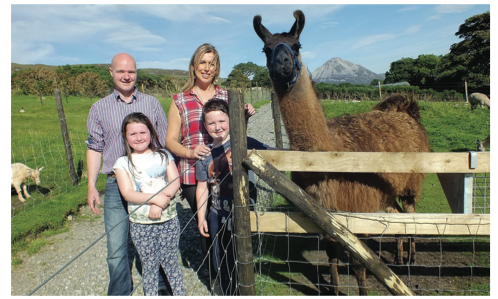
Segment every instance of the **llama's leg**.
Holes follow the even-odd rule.
[[[331,276],[330,277],[330,283],[331,285],[330,290],[330,294],[335,295],[339,295],[339,282],[338,265],[340,253],[340,249],[341,247],[339,243],[333,240],[328,236],[326,238],[326,252],[329,259],[329,268]]]
[[[357,280],[359,291],[359,295],[364,296],[368,295],[367,294],[366,275],[366,268],[354,258],[352,258],[353,266],[353,270],[355,274]]]
[[[366,273],[366,268],[355,258],[351,256],[351,260],[353,264],[352,268],[355,273],[356,278],[357,280],[359,291],[359,295],[364,296],[369,295],[367,294]],[[365,239],[363,242],[368,248],[369,246],[369,239]]]
[[[406,197],[401,197],[402,205],[403,205],[403,209],[405,213],[415,213],[415,204],[416,200],[414,196],[404,196]],[[408,253],[408,263],[411,264],[415,265],[416,263],[416,256],[415,241],[412,237],[410,240],[410,249]]]
[[[23,204],[25,201],[25,200],[22,195],[22,191],[20,186],[18,185],[14,185],[15,188],[18,194],[18,195],[19,202],[20,200]]]
[[[396,244],[395,255],[394,260],[395,264],[402,265],[403,263],[404,254],[403,245],[404,240],[403,239],[400,235],[396,235]],[[386,212],[389,213],[402,213],[403,211],[399,206],[397,202],[395,202],[395,206],[393,207],[387,207]]]

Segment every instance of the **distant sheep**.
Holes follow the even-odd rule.
[[[26,184],[27,180],[30,178],[37,184],[35,185],[40,185],[40,172],[44,167],[34,170],[21,163],[15,163],[11,165],[11,183],[15,188],[18,194],[19,200],[24,203],[25,200],[22,195],[21,190],[21,185],[24,192],[25,197],[27,198],[31,197],[27,191]]]
[[[470,95],[469,102],[471,105],[471,110],[472,110],[476,109],[477,105],[480,105],[482,109],[485,105],[486,106],[489,108],[490,108],[490,99],[485,95],[481,93],[473,93]]]
[[[477,144],[477,151],[486,151],[486,148],[489,148],[490,144],[490,136],[488,136],[488,137],[481,141],[480,142],[478,138],[476,142]]]
[[[18,112],[22,113],[26,112],[25,111],[22,106],[20,111]]]

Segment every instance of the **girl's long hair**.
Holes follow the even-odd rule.
[[[157,133],[149,118],[144,114],[139,112],[135,112],[128,115],[124,118],[122,125],[121,131],[124,143],[125,149],[125,153],[123,156],[128,156],[128,167],[130,170],[132,175],[136,178],[135,172],[136,168],[132,160],[132,154],[133,150],[129,144],[126,135],[126,129],[128,124],[138,123],[146,125],[150,133],[150,142],[148,147],[152,152],[160,154],[162,164],[164,157],[168,162],[168,156],[165,150],[160,141]]]
[[[182,89],[183,92],[189,91],[194,87],[196,78],[195,71],[198,66],[200,61],[204,54],[209,53],[214,53],[214,58],[216,65],[216,70],[213,79],[212,83],[214,84],[218,79],[220,75],[220,59],[219,54],[215,47],[208,43],[205,43],[197,48],[191,58],[189,66],[188,76],[188,80]]]

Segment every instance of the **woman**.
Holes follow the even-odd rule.
[[[183,92],[173,96],[173,102],[170,107],[168,114],[168,127],[166,139],[166,148],[172,153],[179,158],[178,169],[180,176],[181,189],[183,190],[183,195],[187,200],[195,216],[197,210],[196,195],[195,162],[210,153],[210,148],[207,146],[212,143],[212,139],[206,131],[202,122],[202,108],[207,101],[213,98],[221,99],[228,102],[228,91],[215,84],[220,74],[220,60],[218,52],[215,47],[209,44],[202,44],[194,53],[190,61],[189,70],[189,77],[186,84],[183,88]],[[250,104],[245,104],[246,119],[255,113],[254,107]]]

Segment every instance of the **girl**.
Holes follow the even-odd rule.
[[[161,147],[157,134],[150,120],[143,113],[132,113],[125,117],[122,124],[122,134],[126,151],[126,154],[118,159],[113,167],[120,192],[128,203],[128,209],[130,221],[130,234],[140,256],[143,268],[143,274],[144,294],[149,295],[158,295],[158,271],[161,266],[165,272],[174,295],[185,295],[185,286],[183,276],[178,257],[179,235],[179,223],[175,203],[172,199],[178,190],[180,185],[178,179],[171,183],[163,190],[153,197],[152,196],[166,186],[168,181],[178,177],[178,172],[173,158],[169,152]]]

